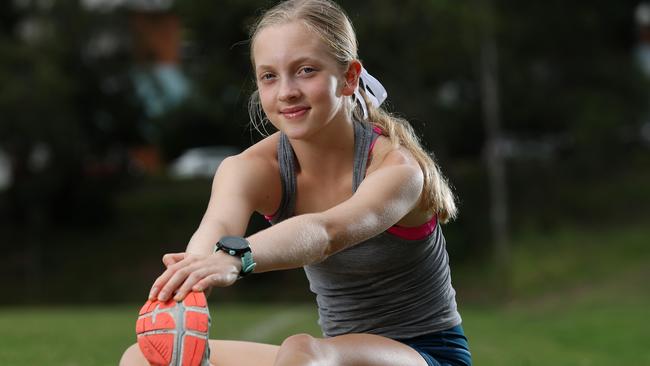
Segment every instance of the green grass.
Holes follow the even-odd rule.
[[[95,307],[21,308],[0,308],[0,366],[46,365],[81,366],[116,365],[124,349],[135,342],[135,320],[141,304],[127,306],[105,307]],[[281,342],[286,336],[300,332],[308,332],[315,335],[319,334],[314,307],[300,304],[284,305],[251,305],[235,304],[225,305],[211,304],[212,323],[211,338],[224,339],[243,339],[275,343]]]
[[[650,317],[650,292],[645,281],[650,276],[650,269],[630,274],[616,280],[604,281],[601,286],[574,289],[550,294],[533,300],[517,301],[507,305],[489,308],[467,307],[463,313],[465,327],[477,365],[604,365],[650,365],[650,350],[648,343],[650,332],[648,321]]]
[[[484,301],[490,298],[490,277],[475,267],[472,272],[467,269],[452,267],[458,288],[459,303],[475,364],[479,366],[536,365],[650,365],[650,322],[650,291],[648,285],[650,274],[650,248],[647,244],[650,231],[642,226],[601,230],[563,230],[543,235],[531,233],[517,237],[513,247],[512,287],[507,297],[492,296],[500,300]],[[53,365],[74,366],[115,365],[124,349],[135,341],[134,324],[140,304],[108,307],[0,307],[0,366],[27,365]],[[279,344],[286,336],[301,332],[319,335],[315,305],[293,304],[276,305],[223,303],[215,293],[210,301],[213,324],[210,337],[220,339],[238,339]],[[474,297],[476,291],[481,291],[483,295]]]
[[[619,282],[612,280],[599,287],[547,295],[532,301],[528,300],[496,306],[460,306],[476,365],[486,366],[495,365],[650,365],[650,348],[646,345],[650,335],[648,324],[650,317],[650,294],[645,283],[648,271],[628,275]],[[115,365],[123,350],[135,340],[133,326],[139,306],[73,308],[7,308],[0,310],[0,364],[4,366],[21,365]],[[220,305],[213,300],[211,307],[213,321],[212,338],[233,339],[278,343],[286,336],[300,332],[319,334],[314,306],[310,305],[289,304],[285,305],[250,305],[236,304]]]

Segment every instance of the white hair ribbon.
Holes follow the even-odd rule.
[[[362,67],[358,86],[354,93],[355,98],[355,102],[359,103],[363,111],[364,120],[368,118],[368,112],[366,104],[360,92],[360,88],[364,89],[366,95],[374,107],[377,108],[384,102],[387,97],[387,91],[378,80],[367,72],[365,68]]]

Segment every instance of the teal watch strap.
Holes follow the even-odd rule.
[[[242,267],[240,273],[240,277],[243,277],[253,272],[254,268],[255,268],[256,264],[253,259],[252,253],[250,251],[246,251],[241,257]]]

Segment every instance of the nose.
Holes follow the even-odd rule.
[[[281,81],[280,90],[278,96],[279,100],[284,102],[294,100],[298,98],[302,94],[296,82],[290,78],[285,78]]]

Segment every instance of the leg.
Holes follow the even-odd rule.
[[[125,351],[120,360],[119,366],[149,366],[148,362],[143,355],[139,348],[138,343],[132,345]]]
[[[210,351],[211,349],[210,360],[211,364],[215,366],[272,366],[280,346],[258,343],[239,341],[215,340],[210,340]]]
[[[351,334],[323,339],[315,338],[305,334],[290,336],[284,341],[279,350],[275,361],[274,366],[411,366],[427,366],[426,362],[420,354],[412,348],[401,343],[381,336],[366,334]]]
[[[278,350],[278,346],[249,342],[234,341],[214,340],[209,341],[211,351],[210,358],[210,363],[214,366],[272,366]],[[137,343],[127,348],[120,361],[119,366],[149,366],[149,364],[142,354]]]

